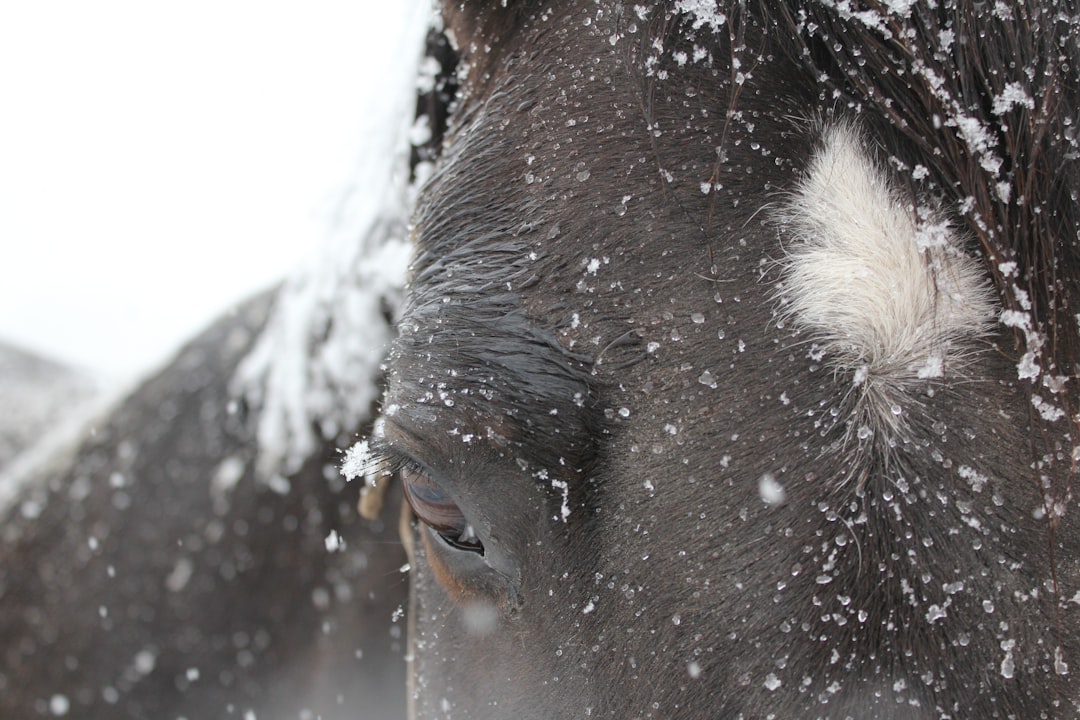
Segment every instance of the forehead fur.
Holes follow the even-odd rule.
[[[673,39],[707,51],[717,69],[713,82],[719,93],[740,67],[761,73],[768,63],[788,62],[816,78],[817,111],[854,113],[894,161],[900,177],[913,186],[913,194],[936,197],[974,239],[1005,309],[1031,316],[1030,329],[1016,328],[1020,347],[1050,375],[1072,375],[1080,358],[1080,336],[1074,316],[1080,308],[1080,170],[1077,126],[1080,122],[1080,21],[1075,4],[1061,0],[988,4],[974,1],[893,3],[873,0],[858,3],[784,2],[773,0],[746,3],[673,1],[610,4],[624,28],[640,29],[643,48],[671,46]],[[477,88],[498,74],[515,35],[551,8],[543,2],[445,2],[446,27],[468,39],[460,42]],[[641,76],[644,104],[657,69],[645,52],[628,60],[627,72]],[[676,69],[681,74],[698,72],[692,63]],[[781,88],[774,97],[783,98],[790,88]]]

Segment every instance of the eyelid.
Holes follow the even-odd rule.
[[[426,550],[426,563],[438,583],[455,603],[464,604],[480,599],[507,608],[516,608],[519,604],[521,572],[513,555],[498,547],[498,543],[488,544],[491,539],[476,522],[477,517],[471,513],[467,517],[461,508],[463,524],[457,537],[451,537],[438,531],[415,515],[406,500],[410,518],[416,518],[419,530],[418,539]],[[444,481],[446,476],[415,456],[409,449],[427,447],[422,436],[387,420],[383,426],[383,433],[370,439],[368,451],[372,460],[372,468],[381,475],[399,474],[403,470],[409,470],[425,476],[446,491],[448,500],[457,506],[457,500],[450,493],[453,483]],[[402,534],[410,537],[411,530]]]

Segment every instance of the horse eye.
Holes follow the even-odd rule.
[[[437,532],[447,543],[455,548],[472,552],[483,553],[484,549],[471,526],[460,509],[447,493],[425,473],[418,469],[405,466],[400,472],[400,478],[404,488],[406,499],[419,520]]]

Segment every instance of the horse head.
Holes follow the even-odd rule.
[[[416,717],[888,717],[1050,717],[1076,714],[1078,529],[1071,491],[1076,456],[1077,264],[1077,18],[1068,3],[656,2],[446,2],[444,24],[459,53],[458,93],[438,161],[417,202],[407,306],[388,365],[388,388],[375,448],[379,474],[397,474],[412,509],[411,700]]]

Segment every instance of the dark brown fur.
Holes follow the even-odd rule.
[[[455,549],[422,524],[414,577],[414,697],[419,718],[1075,717],[1080,646],[1076,625],[1078,527],[1072,506],[1063,515],[1033,516],[1058,500],[1071,505],[1072,422],[1044,423],[1031,406],[1032,383],[1016,378],[1026,339],[1002,327],[985,340],[969,376],[927,382],[905,405],[914,431],[883,459],[869,458],[865,483],[853,484],[844,397],[852,379],[813,362],[801,337],[776,321],[772,272],[785,240],[767,220],[769,206],[793,189],[817,140],[817,118],[848,118],[866,129],[897,177],[970,230],[1007,309],[1019,302],[999,264],[1015,257],[1048,343],[1038,353],[1045,374],[1070,376],[1056,399],[1073,408],[1076,264],[1076,24],[1048,20],[1062,7],[1014,9],[1011,21],[994,19],[988,6],[961,3],[944,12],[919,4],[885,36],[828,6],[778,2],[722,4],[727,20],[715,33],[663,3],[580,2],[549,4],[452,3],[444,14],[469,70],[441,162],[416,211],[418,250],[403,331],[391,362],[386,439],[394,454],[422,467],[460,507],[484,545],[484,556]],[[911,71],[915,61],[937,69],[959,109],[995,129],[1002,174],[988,175],[948,124],[933,124],[941,102]],[[480,604],[496,609],[497,627],[479,632],[432,578],[427,554]],[[1032,63],[1053,71],[1024,85],[1038,100],[1035,114],[1018,107],[991,118],[994,95]],[[763,504],[758,480],[767,474],[785,486],[786,503]],[[934,46],[946,24],[961,38],[950,55]],[[701,47],[712,62],[679,62]],[[910,180],[915,162],[931,171],[923,181]],[[997,182],[1010,183],[1012,201],[1000,200]]]

